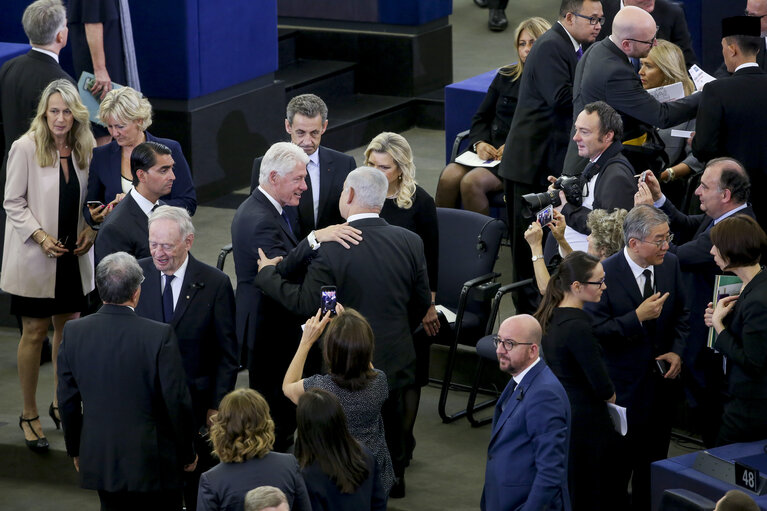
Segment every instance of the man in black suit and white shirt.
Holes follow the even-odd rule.
[[[283,376],[293,357],[302,333],[300,327],[307,317],[264,295],[253,283],[258,271],[259,247],[270,257],[285,257],[280,269],[281,276],[300,283],[306,268],[306,264],[323,242],[339,241],[346,247],[359,239],[359,231],[347,225],[337,225],[314,231],[301,241],[296,237],[287,211],[288,207],[296,206],[307,189],[306,179],[309,158],[299,146],[286,142],[280,142],[271,146],[260,165],[259,185],[240,206],[235,214],[231,228],[234,261],[237,278],[236,299],[236,328],[238,339],[248,346],[249,385],[263,395],[269,404],[275,425],[275,450],[283,452],[291,445],[295,424],[295,407],[283,394],[281,386]]]
[[[760,19],[760,32],[759,51],[756,56],[756,63],[761,70],[767,72],[767,0],[748,0],[746,4],[745,13],[748,16],[755,17]],[[717,78],[721,78],[729,76],[733,73],[727,69],[726,63],[723,62],[719,69],[713,74]]]
[[[345,178],[357,165],[353,157],[320,145],[321,138],[328,126],[328,108],[322,99],[313,94],[303,94],[293,98],[287,105],[285,128],[293,144],[301,147],[309,158],[307,165],[307,190],[302,196],[297,208],[289,206],[288,210],[295,235],[300,239],[306,237],[311,231],[344,222],[338,210],[338,203]],[[251,182],[251,194],[258,187],[262,156],[254,160]]]
[[[96,264],[108,254],[124,250],[138,259],[150,257],[148,239],[148,217],[153,210],[160,205],[160,197],[169,194],[176,176],[173,171],[174,163],[170,149],[165,145],[155,142],[144,142],[132,150],[130,162],[134,188],[127,193],[101,225],[95,244],[95,260]]]
[[[219,270],[195,259],[189,251],[194,241],[194,228],[187,210],[178,207],[160,206],[149,217],[149,247],[152,257],[138,261],[146,277],[141,286],[142,295],[136,310],[137,315],[172,325],[178,340],[192,402],[196,429],[203,432],[207,429],[221,399],[235,387],[239,362],[238,342],[235,331],[235,307],[234,294],[229,277]],[[185,477],[184,492],[186,509],[192,511],[196,509],[198,487],[200,474],[218,463],[211,455],[210,446],[204,436],[197,435],[195,447],[200,457],[197,470]]]
[[[390,225],[378,216],[386,198],[388,183],[383,173],[370,167],[359,167],[347,176],[338,208],[350,225],[362,230],[362,241],[346,251],[337,244],[323,244],[309,265],[303,284],[290,283],[281,275],[279,259],[260,251],[259,270],[255,283],[265,294],[306,318],[316,313],[321,304],[320,291],[323,285],[337,286],[338,301],[359,311],[369,322],[375,335],[374,366],[387,374],[389,386],[389,397],[383,408],[386,435],[395,473],[404,497],[405,444],[402,417],[402,388],[415,382],[415,356],[412,333],[431,303],[422,238],[405,229]]]
[[[96,285],[105,304],[98,312],[66,324],[58,357],[58,395],[67,451],[80,475],[82,488],[98,490],[103,510],[181,510],[182,471],[194,471],[197,461],[193,446],[194,426],[191,401],[176,338],[171,326],[139,317],[134,311],[141,293],[142,271],[135,259],[123,251],[106,257],[96,268]]]

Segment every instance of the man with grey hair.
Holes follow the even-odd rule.
[[[347,250],[334,243],[321,245],[317,255],[310,263],[303,283],[291,283],[283,275],[282,266],[286,263],[259,248],[259,270],[254,282],[264,293],[304,319],[315,314],[321,304],[320,291],[323,286],[336,286],[338,302],[358,310],[369,322],[375,335],[374,366],[387,374],[389,387],[389,398],[382,409],[388,446],[391,454],[396,478],[403,482],[406,461],[402,417],[402,389],[415,382],[415,353],[411,333],[420,322],[431,303],[423,244],[419,236],[403,228],[390,225],[379,216],[389,185],[383,173],[371,167],[360,167],[347,175],[339,203],[339,210],[350,225],[363,231],[363,241]],[[404,497],[404,481],[401,486]]]
[[[353,157],[320,145],[321,139],[328,126],[328,108],[321,98],[313,94],[302,94],[291,99],[286,108],[285,128],[293,143],[301,148],[309,158],[307,165],[307,191],[302,196],[297,208],[288,208],[295,234],[298,238],[306,237],[311,231],[344,222],[337,208],[344,180],[349,172],[357,166]],[[251,193],[257,188],[262,160],[260,156],[254,160],[251,183]]]
[[[248,346],[248,363],[250,387],[260,392],[269,404],[275,424],[275,450],[283,451],[290,446],[295,425],[295,407],[282,393],[281,382],[301,337],[301,326],[306,318],[262,294],[253,283],[258,270],[259,247],[270,257],[286,257],[280,269],[281,275],[292,281],[300,282],[305,269],[305,264],[325,242],[337,241],[345,247],[358,242],[360,231],[347,225],[335,225],[311,232],[301,241],[295,236],[291,220],[286,209],[297,206],[302,194],[308,189],[305,180],[308,157],[299,146],[286,142],[280,142],[271,146],[263,158],[259,171],[259,185],[240,206],[235,214],[231,228],[233,252],[237,280],[236,293],[236,331],[239,340]]]
[[[290,511],[286,495],[280,489],[272,486],[261,486],[248,492],[245,497],[244,508],[245,511]]]
[[[141,295],[142,269],[132,256],[122,251],[104,257],[96,270],[96,284],[105,305],[95,314],[67,323],[58,357],[58,396],[67,452],[73,458],[75,469],[80,472],[81,487],[98,491],[103,510],[154,509],[181,510],[182,472],[195,470],[197,460],[193,446],[194,426],[191,401],[178,344],[171,326],[139,317],[134,311]]]
[[[616,472],[624,492],[632,475],[632,509],[648,509],[650,505],[650,464],[667,456],[674,410],[681,388],[677,378],[681,369],[681,358],[689,332],[689,313],[678,261],[675,255],[667,252],[672,239],[666,214],[650,205],[638,205],[629,212],[624,221],[624,249],[603,261],[606,288],[599,303],[587,303],[584,308],[593,316],[595,334],[602,346],[609,373],[616,390],[617,404],[627,408],[629,430],[627,436],[620,438],[621,451],[616,458]],[[616,503],[615,508],[630,509],[626,502]]]
[[[178,340],[194,412],[195,431],[205,433],[222,397],[235,388],[239,358],[239,347],[235,331],[235,305],[234,294],[229,277],[221,271],[194,258],[190,251],[195,239],[194,227],[187,209],[163,205],[150,214],[148,221],[148,243],[151,256],[138,261],[146,277],[141,286],[142,296],[136,308],[137,315],[172,325]],[[187,511],[196,509],[198,487],[200,474],[218,463],[211,455],[210,446],[204,436],[197,434],[194,447],[200,456],[197,471],[185,475],[184,492]]]
[[[32,48],[29,52],[8,61],[0,69],[0,110],[5,138],[5,149],[3,155],[3,168],[5,169],[7,153],[14,141],[27,131],[37,109],[41,92],[52,81],[63,78],[75,83],[71,76],[65,72],[59,64],[59,52],[67,45],[68,35],[65,7],[60,0],[36,0],[25,9],[22,19],[23,26]],[[4,187],[5,173],[3,169],[0,185]]]

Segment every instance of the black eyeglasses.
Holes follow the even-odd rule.
[[[527,342],[518,342],[511,339],[503,339],[497,335],[493,336],[493,341],[496,348],[502,343],[506,352],[511,351],[515,347],[519,345],[531,345],[535,343]]]
[[[580,283],[583,284],[589,284],[596,285],[601,287],[605,282],[606,281],[606,277],[604,277],[599,280],[600,281],[585,281]]]
[[[745,16],[758,18],[760,19],[766,16],[767,16],[767,14],[760,15],[753,13],[752,13],[746,9],[744,12]]]
[[[598,23],[603,26],[605,24],[606,20],[605,16],[599,17],[591,17],[580,14],[575,12],[571,12],[574,16],[589,20],[589,24],[591,25],[595,25]]]
[[[674,237],[673,233],[670,233],[667,237],[661,240],[655,241],[648,241],[637,238],[636,239],[641,242],[655,245],[658,249],[662,248],[662,247],[664,243],[668,243],[670,245],[674,238]]]
[[[651,46],[651,47],[655,45],[657,41],[657,34],[659,30],[659,26],[656,26],[656,32],[652,39],[653,40],[648,41],[640,40],[629,38],[625,38],[625,40],[627,40],[639,43],[647,44]]]

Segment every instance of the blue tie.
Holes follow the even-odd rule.
[[[171,285],[172,280],[175,278],[175,275],[165,275],[165,284],[163,293],[162,297],[163,313],[163,321],[166,323],[170,323],[173,318],[174,309],[173,296]]]
[[[577,59],[580,60],[583,55],[583,52],[582,47],[578,46],[580,47],[576,50]]]
[[[281,214],[281,215],[287,226],[290,232],[293,232],[291,224],[285,209],[284,208]]]

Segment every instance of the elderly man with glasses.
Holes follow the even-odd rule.
[[[624,222],[624,250],[602,261],[606,277],[606,287],[599,303],[586,303],[583,308],[593,316],[594,333],[602,346],[609,374],[615,386],[617,397],[616,403],[627,408],[628,434],[621,438],[620,456],[616,457],[616,472],[624,488],[632,478],[631,509],[650,509],[650,466],[653,461],[666,458],[675,406],[681,394],[681,386],[678,380],[682,365],[681,358],[689,332],[689,314],[679,264],[675,255],[667,252],[673,239],[666,214],[652,206],[639,204],[629,212]]]

